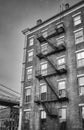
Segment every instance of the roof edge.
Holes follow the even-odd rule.
[[[50,21],[55,18],[60,16],[61,15],[62,15],[66,12],[71,11],[69,10],[73,9],[78,6],[84,3],[84,0],[81,1],[73,5],[66,10],[63,11],[45,20],[39,25],[35,25],[35,26],[31,28],[27,28],[23,30],[22,31],[23,34],[25,35],[28,31],[32,31],[37,28]]]

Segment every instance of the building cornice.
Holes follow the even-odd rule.
[[[22,32],[24,35],[28,34],[26,35],[30,34],[35,33],[33,32],[37,31],[42,28],[45,27],[55,21],[60,19],[61,16],[61,18],[77,10],[77,9],[81,9],[79,8],[84,7],[84,1],[82,1],[72,6],[68,9],[61,12],[48,19],[44,21],[39,25],[37,25],[31,28],[27,28],[22,31]]]

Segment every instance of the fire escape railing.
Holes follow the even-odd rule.
[[[40,81],[42,79],[47,83],[49,87],[53,92],[56,96],[58,100],[60,99],[58,95],[55,87],[52,83],[49,78],[50,77],[54,75],[58,75],[57,74],[59,75],[64,73],[67,72],[66,65],[62,66],[62,68],[58,68],[59,70],[54,71],[52,70],[50,71],[50,68],[48,68],[49,71],[51,72],[46,72],[48,73],[44,75],[42,75],[41,70],[36,71],[36,73],[35,74],[37,75],[35,75],[37,79],[38,78]]]
[[[52,118],[57,118],[58,115],[56,110],[50,103],[46,102],[47,103],[43,102],[42,101],[42,106],[43,104],[44,108],[48,115],[49,116]]]
[[[54,117],[54,118],[57,117],[57,113],[54,112],[54,109],[56,112],[56,109],[51,108],[51,105],[56,102],[60,102],[68,100],[67,90],[66,92],[65,92],[63,96],[60,96],[58,92],[60,90],[56,90],[56,88],[52,83],[49,78],[50,77],[55,75],[59,75],[63,74],[67,72],[67,68],[65,64],[61,66],[57,66],[52,60],[53,59],[48,58],[47,56],[51,55],[51,52],[49,52],[45,53],[41,52],[41,48],[39,52],[39,49],[36,53],[36,56],[41,60],[43,58],[49,63],[52,69],[53,70],[49,69],[48,67],[47,72],[47,73],[43,75],[41,71],[42,70],[37,70],[35,74],[36,78],[38,78],[40,81],[41,79],[44,80],[47,84],[48,86],[55,95],[56,97],[55,99],[47,100],[49,99],[43,100],[42,100],[38,97],[39,98],[35,98],[35,102],[39,105],[42,105],[49,116]],[[64,42],[57,46],[56,44],[51,42],[50,39],[51,38],[54,36],[60,35],[60,34],[65,32],[64,26],[62,23],[61,26],[55,28],[55,32],[54,33],[47,36],[46,38],[42,36],[43,35],[37,37],[37,39],[40,43],[40,44],[44,42],[47,42],[52,49],[53,53],[52,54],[62,51],[66,49],[65,44]],[[51,70],[51,72],[49,71]]]
[[[37,103],[38,105],[42,105],[44,107],[44,110],[45,110],[48,116],[50,116],[51,118],[56,118],[58,115],[56,109],[53,107],[53,105],[52,105],[53,103],[55,103],[56,100],[49,100],[49,101],[48,100],[44,100],[44,101],[40,100],[40,97],[35,97],[35,103]],[[51,103],[52,103],[52,104]]]
[[[46,57],[50,55],[66,50],[66,47],[65,47],[65,42],[62,43],[59,45],[58,46],[54,45],[54,43],[51,44],[54,45],[53,47],[51,50],[46,50],[46,53],[44,53],[41,51],[41,49],[37,49],[37,51],[36,51],[36,56],[38,56],[39,59],[41,59],[44,58],[45,55]],[[54,49],[53,49],[54,48]]]
[[[66,50],[65,42],[63,41],[64,42],[59,45],[56,45],[56,43],[51,41],[50,42],[50,38],[54,37],[53,36],[53,34],[51,34],[46,37],[42,36],[44,35],[37,36],[37,40],[38,40],[40,44],[44,42],[48,43],[49,45],[52,49],[51,53],[49,50],[46,54],[44,54],[41,52],[41,48],[39,52],[39,50],[37,50],[36,54],[41,60],[43,57],[43,55],[46,56],[56,53],[58,53],[58,52]],[[60,26],[61,27],[56,27],[55,30],[57,31],[53,32],[56,34],[54,35],[58,35],[65,32],[64,26],[62,22]]]
[[[40,43],[45,42],[47,42],[45,41],[53,37],[61,34],[65,32],[64,24],[63,23],[59,24],[61,25],[55,26],[55,30],[54,33],[53,33],[49,35],[45,38],[41,35],[37,37],[37,38]],[[49,44],[51,45],[50,41]]]

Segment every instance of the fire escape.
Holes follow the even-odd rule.
[[[38,99],[36,96],[35,102],[39,105],[41,104],[44,108],[46,112],[49,116],[53,118],[57,117],[57,113],[55,108],[51,105],[57,102],[69,101],[68,100],[67,91],[66,94],[62,97],[60,97],[58,93],[58,89],[57,91],[56,88],[50,80],[50,77],[53,76],[65,74],[67,73],[67,69],[66,65],[62,65],[64,66],[60,68],[58,67],[57,66],[49,56],[56,53],[59,53],[66,50],[66,47],[64,42],[61,44],[57,46],[56,43],[52,43],[51,39],[50,41],[51,38],[62,34],[66,32],[65,31],[63,23],[61,23],[60,26],[55,28],[55,32],[52,34],[46,37],[46,38],[42,36],[43,35],[37,37],[37,39],[41,45],[43,43],[48,43],[48,44],[52,49],[52,51],[51,52],[43,53],[40,51],[38,51],[36,55],[39,59],[39,60],[44,59],[48,62],[53,70],[52,73],[47,73],[46,75],[42,75],[41,72],[41,70],[37,70],[36,73],[36,78],[39,80],[44,80],[46,83],[48,87],[49,87],[56,97],[56,99],[48,100],[40,100],[38,96]]]

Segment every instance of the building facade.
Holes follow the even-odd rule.
[[[33,27],[30,29],[28,28],[23,31],[23,33],[25,36],[24,57],[23,61],[22,84],[22,91],[20,111],[19,126],[19,130],[83,130],[84,128],[84,1],[82,1],[71,7],[70,8],[68,2],[65,6],[65,10],[43,22],[40,18],[37,22],[37,25]]]
[[[0,109],[0,130],[18,130],[19,118],[19,109],[16,107],[3,107],[1,108]]]

